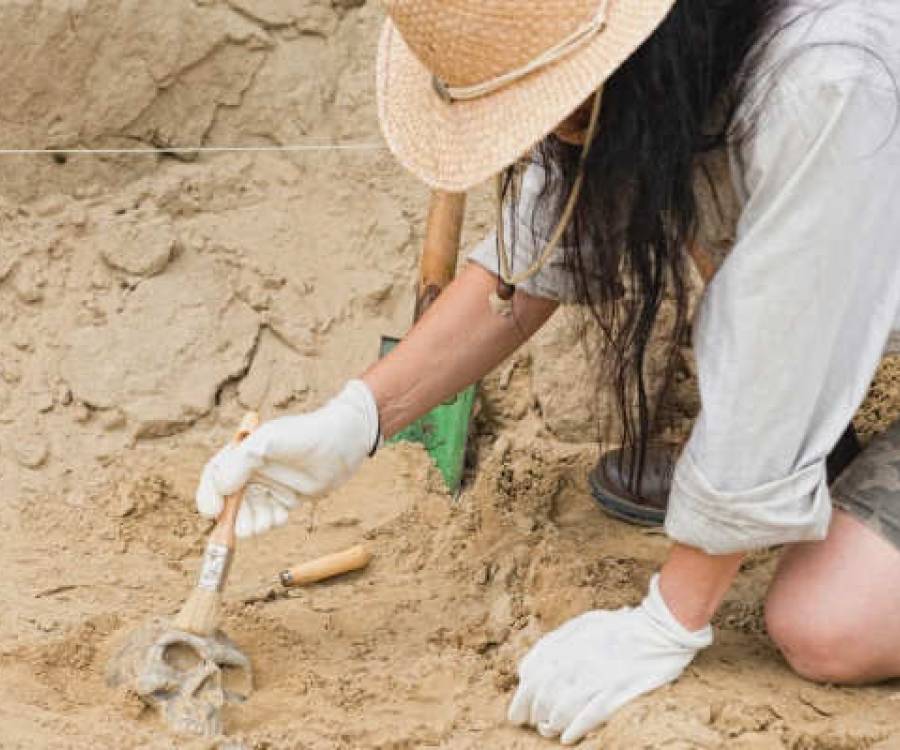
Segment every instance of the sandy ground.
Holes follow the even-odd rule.
[[[124,636],[150,616],[175,612],[191,588],[208,526],[193,512],[192,494],[201,466],[250,407],[270,416],[313,407],[376,355],[380,333],[399,334],[406,328],[426,195],[383,151],[187,157],[1,157],[0,164],[0,559],[0,748],[486,748],[546,748],[549,742],[503,723],[517,660],[540,634],[587,608],[636,603],[666,550],[666,539],[606,519],[591,502],[584,478],[595,456],[590,378],[564,318],[483,383],[472,439],[476,463],[459,498],[448,497],[424,453],[412,446],[389,446],[345,488],[297,511],[288,527],[241,546],[228,593],[224,629],[251,655],[257,690],[226,713],[227,742],[175,737],[150,710],[104,684],[105,664]],[[370,66],[380,17],[372,3],[250,0],[172,4],[169,0],[81,0],[48,4],[25,0],[0,6],[0,34],[17,43],[0,45],[0,139],[5,147],[281,144],[337,139],[377,144]],[[900,747],[900,694],[895,686],[849,689],[814,686],[792,676],[763,632],[760,603],[777,553],[749,557],[718,619],[717,641],[676,684],[625,708],[584,746],[615,748],[781,748],[833,750]],[[285,596],[276,593],[275,574],[287,565],[365,540],[376,554],[368,571]],[[897,361],[886,363],[857,422],[865,436],[882,429],[898,411]],[[670,433],[684,433],[696,404],[686,364],[669,411]],[[477,194],[467,220],[467,243],[484,233],[489,213]]]
[[[227,710],[226,727],[233,746],[173,737],[161,725],[157,715],[103,684],[105,664],[123,636],[148,616],[176,610],[190,586],[205,528],[192,513],[189,496],[202,455],[160,440],[111,462],[93,481],[77,480],[76,491],[14,504],[16,521],[3,528],[4,610],[0,640],[0,748],[246,747],[251,748],[547,748],[541,737],[504,725],[503,716],[519,655],[541,633],[584,609],[635,603],[666,548],[665,538],[605,519],[587,497],[583,479],[592,451],[553,440],[528,404],[529,394],[492,378],[486,385],[502,416],[478,420],[482,456],[476,479],[456,501],[447,496],[422,451],[410,446],[389,447],[344,489],[297,514],[288,527],[241,546],[229,593],[224,628],[252,657],[258,686],[247,703]],[[717,643],[697,660],[679,682],[624,709],[585,746],[609,748],[900,748],[896,686],[849,689],[810,685],[790,673],[763,632],[760,601],[776,556],[762,553],[749,558],[718,619]],[[369,543],[377,556],[367,571],[286,596],[274,596],[273,574],[288,563],[361,542]]]

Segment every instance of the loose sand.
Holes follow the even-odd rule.
[[[635,603],[668,546],[664,537],[624,526],[600,515],[586,492],[585,476],[593,461],[589,377],[572,375],[581,359],[562,319],[484,383],[472,441],[478,464],[459,499],[448,498],[422,450],[407,445],[387,448],[342,490],[297,511],[287,527],[240,546],[227,597],[225,629],[253,658],[258,686],[248,702],[227,712],[228,743],[173,737],[154,714],[104,685],[105,662],[127,633],[150,616],[175,612],[190,589],[208,526],[192,511],[193,485],[206,458],[230,435],[246,407],[274,415],[313,407],[376,355],[380,333],[399,334],[406,328],[426,195],[383,151],[290,154],[231,154],[184,160],[167,157],[0,157],[0,567],[0,748],[484,748],[547,748],[549,742],[503,723],[517,660],[541,633],[584,609]],[[372,100],[371,65],[379,17],[372,3],[336,0],[194,2],[91,0],[51,3],[24,0],[0,5],[0,134],[3,147],[274,144],[336,139],[378,143]],[[760,602],[776,558],[773,553],[750,556],[719,617],[717,641],[677,684],[624,708],[587,748],[900,748],[900,694],[895,686],[849,689],[814,686],[792,676],[763,632]],[[286,565],[366,541],[377,555],[367,571],[286,596],[273,595],[275,574]],[[897,364],[888,362],[858,423],[868,434],[884,427],[898,407]],[[686,369],[671,410],[671,431],[682,434],[696,405]],[[465,234],[470,242],[488,226],[483,196],[474,196]]]

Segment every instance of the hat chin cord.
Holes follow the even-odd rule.
[[[497,174],[496,181],[497,232],[498,277],[496,290],[489,295],[490,308],[496,313],[505,316],[510,316],[513,311],[513,299],[517,285],[531,278],[541,271],[557,248],[574,213],[582,187],[587,158],[596,132],[602,100],[602,86],[594,94],[594,99],[589,122],[582,148],[576,177],[558,222],[547,243],[537,259],[527,268],[516,274],[512,274],[510,259],[507,254],[505,239],[503,172]]]

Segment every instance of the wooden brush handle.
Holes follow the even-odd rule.
[[[324,556],[312,561],[301,563],[281,572],[279,577],[282,584],[286,587],[301,586],[327,579],[334,576],[364,568],[372,558],[372,553],[365,546],[359,545],[342,551]]]
[[[236,546],[235,525],[238,512],[243,498],[244,490],[243,488],[234,494],[225,498],[223,508],[208,539],[210,543],[219,544],[232,549]],[[237,432],[233,439],[233,445],[241,442],[258,427],[260,419],[257,412],[247,412],[243,417]]]

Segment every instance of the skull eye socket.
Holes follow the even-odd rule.
[[[189,645],[184,643],[175,643],[168,646],[163,653],[163,659],[167,665],[179,672],[185,673],[197,669],[205,660],[196,650]]]
[[[207,672],[207,677],[195,685],[195,689],[200,690],[215,675],[221,682],[215,684],[222,688],[229,702],[244,702],[251,688],[251,682],[247,668],[225,652],[204,655],[189,643],[176,642],[167,646],[163,653],[163,662],[180,675],[186,676],[190,674],[196,675],[200,669]],[[154,691],[153,696],[162,700],[177,694],[167,686]]]

